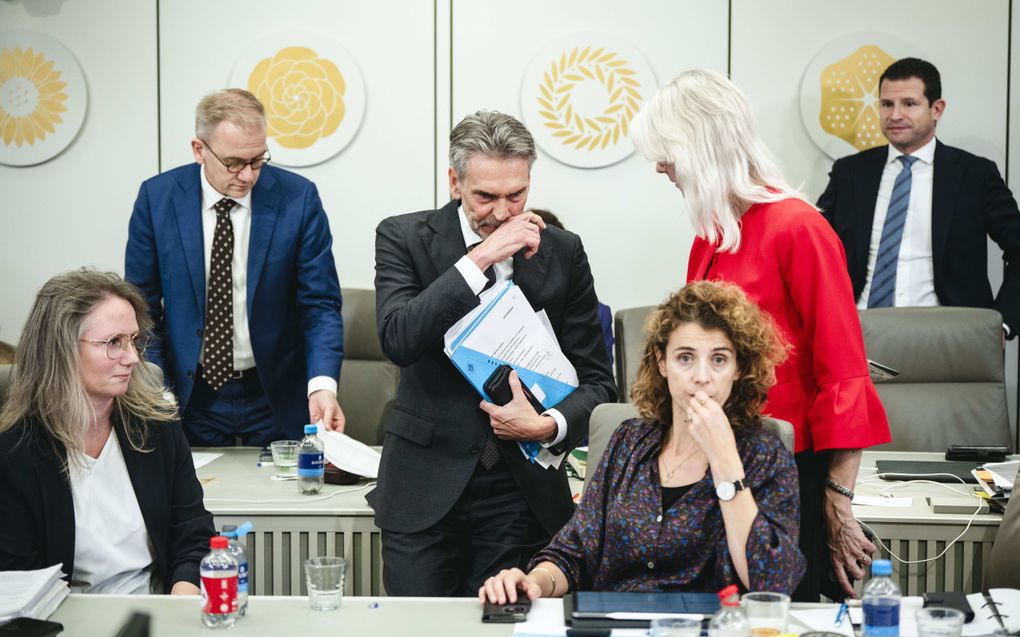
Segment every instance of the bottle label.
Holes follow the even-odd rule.
[[[239,610],[237,596],[238,590],[238,578],[235,574],[227,577],[212,577],[201,575],[201,590],[203,605],[202,612],[208,614],[226,614],[235,613]]]
[[[864,603],[863,608],[863,636],[868,637],[899,637],[900,608],[899,604],[872,604]]]
[[[238,572],[238,592],[242,594],[247,594],[248,590],[248,562],[240,562]]]
[[[324,475],[324,457],[322,452],[314,453],[300,453],[298,457],[298,474],[299,478],[316,478]]]

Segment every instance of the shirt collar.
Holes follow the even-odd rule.
[[[929,165],[933,163],[936,144],[936,139],[934,136],[929,142],[910,155]],[[890,144],[888,147],[888,154],[886,164],[892,163],[903,154]]]
[[[458,216],[462,233],[465,243],[465,247],[467,248],[483,240],[481,236],[472,229],[466,213],[462,204],[458,209]]]
[[[202,191],[203,210],[212,210],[214,205],[225,196],[210,185],[206,177],[204,165],[200,165],[200,170],[201,176],[200,180]],[[234,200],[239,207],[251,209],[251,190],[243,197],[238,198],[232,197],[227,197]]]

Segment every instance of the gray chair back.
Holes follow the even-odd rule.
[[[876,448],[885,450],[944,451],[952,443],[1011,445],[1004,371],[1004,347],[1001,315],[996,311],[978,308],[939,307],[935,308],[885,308],[859,311],[866,352],[869,359],[898,370],[901,376],[875,383],[887,414],[893,441]]]
[[[375,291],[371,289],[342,289],[342,313],[344,324],[344,356],[339,385],[339,400],[346,419],[345,433],[359,441],[371,445],[381,445],[383,438],[383,425],[391,410],[395,399],[399,382],[399,368],[388,360],[383,353],[377,332]]]
[[[606,403],[596,406],[590,417],[589,424],[589,441],[585,480],[585,489],[587,489],[589,482],[604,454],[609,441],[613,433],[620,424],[627,420],[638,417],[637,408],[631,403]],[[794,431],[792,425],[784,420],[766,417],[762,419],[763,427],[779,437],[786,448],[792,453],[794,449]]]
[[[1020,553],[1020,496],[1016,496],[1015,500],[1011,498],[1003,517],[992,546],[988,571],[986,576],[983,591],[992,588],[1020,588],[1020,569],[1018,569],[1016,556]],[[1014,480],[1014,486],[1020,479],[1020,470]]]
[[[630,390],[635,380],[645,345],[644,323],[648,316],[657,306],[645,306],[617,311],[614,316],[615,352],[616,373],[620,402],[630,402]]]
[[[0,367],[0,407],[4,404],[10,384],[10,378],[13,368],[13,364],[2,364]]]

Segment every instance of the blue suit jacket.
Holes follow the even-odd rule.
[[[341,300],[328,221],[313,183],[295,174],[267,165],[252,190],[252,212],[247,270],[247,308],[251,340],[257,371],[273,409],[277,425],[298,438],[308,418],[307,379],[322,375],[338,379],[343,355]],[[146,357],[161,367],[176,393],[182,414],[187,409],[199,360],[205,309],[205,262],[201,213],[201,174],[199,164],[181,166],[143,182],[130,220],[124,276],[142,290],[155,323],[155,340]]]

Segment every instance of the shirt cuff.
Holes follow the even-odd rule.
[[[549,416],[553,418],[557,425],[557,433],[555,438],[551,441],[547,443],[541,443],[543,447],[548,448],[556,445],[563,441],[566,437],[567,431],[567,424],[564,416],[557,409],[550,409],[542,413],[543,416]]]
[[[335,396],[337,395],[338,383],[334,378],[327,376],[318,376],[308,380],[307,391],[309,396],[316,391],[323,390],[329,391],[331,393]]]
[[[456,261],[455,266],[461,274],[465,281],[476,296],[481,293],[488,281],[481,269],[470,259],[467,254]]]

